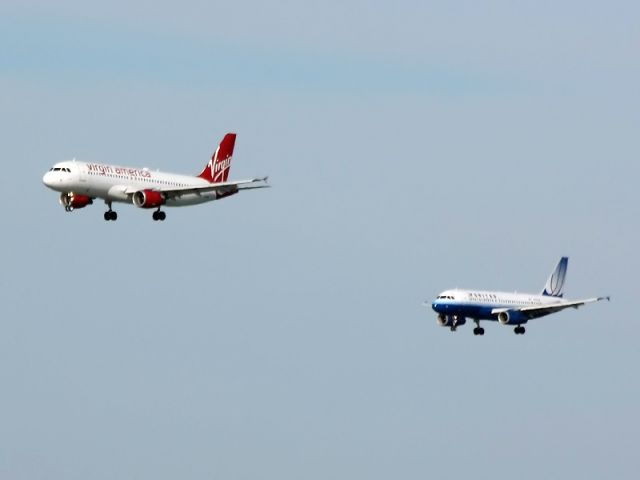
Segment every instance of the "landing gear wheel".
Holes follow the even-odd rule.
[[[108,209],[104,214],[104,220],[107,221],[113,221],[117,220],[117,214],[116,212],[112,210],[112,202],[110,201],[106,201],[105,199],[105,203],[108,208]]]
[[[518,326],[516,327],[515,327],[514,331],[516,335],[520,335],[524,334],[526,330],[525,329],[523,326]]]
[[[474,335],[480,335],[480,336],[484,335],[484,328],[480,327],[480,324],[478,319],[474,319],[474,324],[475,322],[476,326],[473,330]]]
[[[158,210],[158,211],[153,212],[152,217],[154,221],[159,221],[157,220],[164,221],[166,218],[166,213]]]

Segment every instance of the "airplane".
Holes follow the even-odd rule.
[[[472,319],[476,326],[473,331],[474,335],[484,335],[484,328],[480,327],[480,320],[498,321],[501,325],[514,325],[515,334],[525,334],[524,324],[531,320],[541,317],[569,308],[577,308],[585,304],[605,300],[611,300],[609,296],[570,301],[563,298],[563,291],[568,263],[568,257],[562,257],[548,279],[541,293],[537,294],[513,293],[490,291],[454,289],[441,292],[431,303],[431,307],[437,314],[437,321],[440,326],[449,327],[451,331],[456,331],[457,327],[465,324],[467,318]]]
[[[74,160],[57,163],[43,176],[43,183],[53,190],[61,192],[60,201],[67,213],[91,205],[96,198],[103,199],[108,208],[104,215],[105,221],[117,221],[117,212],[112,209],[113,202],[131,203],[137,207],[145,209],[155,209],[152,215],[154,221],[165,221],[166,213],[160,209],[165,206],[190,206],[229,197],[243,190],[269,187],[266,177],[234,181],[228,181],[231,163],[236,137],[236,133],[227,133],[200,174],[196,176],[183,175],[150,170],[146,168],[136,168],[78,161]]]

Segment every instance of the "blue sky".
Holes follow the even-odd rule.
[[[635,478],[640,465],[635,454],[640,386],[633,370],[639,359],[634,308],[639,235],[636,193],[639,112],[638,7],[634,2],[358,2],[187,2],[178,9],[169,3],[115,2],[99,6],[64,0],[52,7],[48,2],[4,2],[0,9],[0,116],[5,160],[0,339],[0,477],[17,479],[198,478],[461,478]],[[269,174],[273,188],[190,209],[170,209],[165,223],[152,222],[149,212],[121,205],[118,222],[104,222],[100,203],[67,215],[40,179],[53,162],[72,157],[197,174],[226,131],[238,132],[232,178]],[[446,288],[459,287],[538,291],[561,255],[569,255],[568,297],[612,294],[612,301],[534,321],[522,337],[499,325],[487,325],[483,339],[464,328],[455,334],[436,326],[434,313],[420,304]]]

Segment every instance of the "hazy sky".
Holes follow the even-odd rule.
[[[422,479],[426,478],[561,479],[636,479],[638,474],[640,324],[635,309],[639,245],[640,7],[638,2],[462,1],[190,2],[114,1],[92,6],[83,1],[8,1],[0,5],[0,118],[4,171],[0,179],[4,200],[0,334],[0,478],[61,480],[164,479]],[[152,222],[151,212],[120,204],[118,222],[104,222],[101,202],[67,215],[40,178],[55,161],[74,158],[197,174],[227,131],[238,132],[231,178],[269,174],[274,187],[187,209],[168,209],[166,222]],[[454,334],[436,325],[434,313],[420,304],[451,287],[539,291],[560,256],[569,255],[568,298],[611,294],[613,300],[530,322],[525,336],[515,336],[512,328],[487,323],[485,337],[474,337],[469,324]]]

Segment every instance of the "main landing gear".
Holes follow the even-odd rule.
[[[165,212],[158,209],[157,211],[153,212],[152,217],[154,221],[164,221],[166,218],[166,214]]]
[[[104,220],[107,221],[116,221],[117,219],[117,212],[112,210],[112,206],[111,202],[104,202],[108,205],[109,210],[104,213]]]
[[[514,328],[514,333],[517,335],[523,335],[525,332],[526,331],[524,326],[519,325]]]
[[[474,319],[474,324],[475,322],[476,326],[473,330],[473,334],[483,336],[484,334],[484,328],[480,327],[480,324],[478,319]]]

